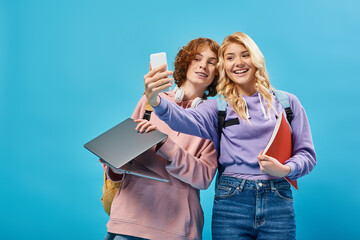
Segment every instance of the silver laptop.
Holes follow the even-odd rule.
[[[141,169],[138,167],[134,168],[131,162],[133,159],[151,148],[160,142],[166,139],[167,135],[155,130],[148,133],[140,133],[135,130],[138,123],[135,123],[133,119],[129,118],[85,144],[84,147],[111,166],[125,173],[139,176],[161,181],[166,182],[169,181],[146,167],[147,166],[141,165]],[[138,161],[135,165],[139,166]]]

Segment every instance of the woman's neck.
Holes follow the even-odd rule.
[[[247,85],[243,86],[245,85],[238,86],[240,85],[236,85],[237,88],[239,93],[243,95],[250,96],[251,96],[256,93],[257,90],[256,90],[254,85],[252,84],[251,85]]]

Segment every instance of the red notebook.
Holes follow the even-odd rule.
[[[270,156],[277,159],[280,163],[284,164],[292,155],[292,144],[291,129],[283,112],[278,118],[274,128],[273,132],[269,141],[263,152],[263,154]],[[286,177],[285,178],[297,191],[298,189],[297,180],[294,181]]]

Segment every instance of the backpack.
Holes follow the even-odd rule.
[[[114,182],[107,178],[106,174],[104,171],[104,176],[103,193],[100,200],[101,200],[104,209],[107,214],[110,215],[111,207],[114,198],[120,187],[122,183],[123,182]],[[145,108],[145,112],[143,116],[143,119],[150,120],[152,109],[151,105],[147,102],[146,103]]]
[[[218,160],[218,170],[216,178],[216,182],[215,189],[216,189],[220,179],[220,177],[224,170],[224,167],[219,163],[220,149],[220,141],[223,128],[240,123],[240,122],[238,118],[230,119],[226,121],[225,120],[227,103],[225,99],[220,98],[215,101],[217,101],[218,111],[218,133],[219,139]],[[290,106],[290,104],[288,96],[284,91],[277,90],[273,90],[273,94],[276,98],[277,100],[282,106],[285,109],[287,121],[288,121],[290,125],[293,118],[293,112]]]

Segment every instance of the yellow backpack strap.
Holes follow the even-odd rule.
[[[111,207],[113,200],[121,184],[121,182],[113,182],[109,179],[106,177],[106,173],[104,171],[104,179],[103,190],[103,194],[101,198],[101,201],[104,209],[107,214],[110,215]]]

